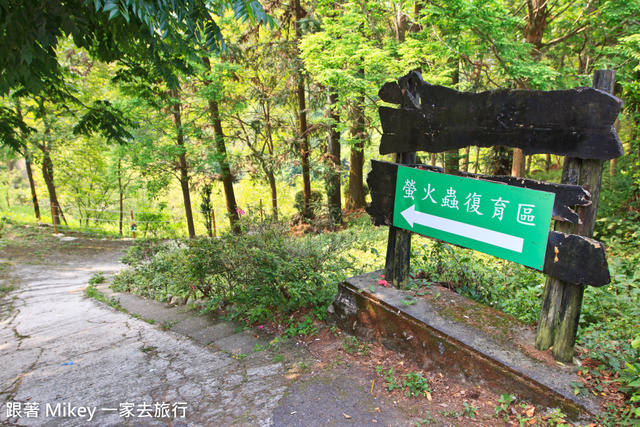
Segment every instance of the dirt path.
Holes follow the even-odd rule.
[[[205,324],[188,315],[184,320],[200,326],[177,333],[132,316],[138,310],[152,316],[167,309],[166,305],[148,301],[136,301],[132,295],[122,299],[133,308],[128,315],[84,295],[90,276],[100,271],[109,276],[124,267],[117,261],[128,242],[84,239],[70,240],[46,237],[37,231],[34,236],[21,241],[0,240],[0,288],[17,287],[2,298],[0,308],[0,422],[7,425],[288,425],[296,426],[331,425],[414,425],[421,410],[414,405],[402,406],[390,395],[370,392],[376,377],[371,370],[344,363],[329,364],[316,358],[302,343],[289,340],[270,350],[234,354],[233,347],[223,348],[222,340],[207,342],[196,339],[199,332],[212,330],[216,322]],[[233,334],[223,338],[233,343]],[[455,423],[432,425],[467,425]]]

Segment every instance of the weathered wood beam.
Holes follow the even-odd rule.
[[[556,231],[550,231],[545,258],[543,272],[548,275],[560,280],[576,285],[587,285],[597,287],[603,286],[610,283],[610,278],[604,245],[600,242],[590,238],[574,234],[569,234]]]
[[[526,155],[544,153],[587,159],[609,160],[621,156],[623,149],[614,127],[615,121],[622,106],[622,101],[606,92],[591,88],[551,91],[515,90],[500,90],[477,93],[462,92],[424,82],[418,72],[412,72],[395,82],[385,84],[378,94],[383,101],[401,105],[398,109],[382,106],[379,110],[383,131],[380,148],[380,154],[414,151],[439,152],[474,145],[485,147],[503,145],[522,149]]]

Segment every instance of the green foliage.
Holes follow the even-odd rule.
[[[402,389],[403,387],[400,382],[396,380],[395,376],[395,372],[393,367],[389,369],[389,370],[385,372],[383,366],[377,366],[376,371],[378,374],[383,375],[387,384],[388,390],[391,391],[398,389]]]
[[[292,322],[289,327],[285,329],[284,336],[288,337],[307,336],[312,336],[317,334],[318,330],[314,323],[314,320],[312,316],[305,316],[301,322],[295,323],[295,321]]]
[[[300,215],[304,218],[314,218],[318,212],[323,206],[323,195],[321,191],[316,190],[312,190],[309,205],[308,211],[305,211],[304,206],[304,195],[303,191],[300,191],[295,194],[294,206],[298,213]]]
[[[0,299],[7,295],[7,294],[16,289],[18,288],[11,284],[7,286],[0,286]]]
[[[103,283],[107,280],[104,276],[102,271],[100,271],[95,273],[90,277],[89,282],[90,285],[94,285]]]
[[[480,288],[484,280],[482,268],[470,262],[471,258],[465,254],[462,256],[450,245],[441,241],[435,241],[430,244],[425,244],[420,247],[419,251],[412,251],[412,266],[415,272],[416,277],[427,281],[440,283],[452,287],[459,287],[473,296],[480,292]]]
[[[384,376],[389,391],[407,389],[406,396],[417,397],[424,394],[426,396],[433,391],[429,388],[428,380],[420,373],[411,372],[403,375],[403,381],[398,381],[393,367],[385,372],[384,367],[379,364],[376,368],[376,372],[380,375]]]
[[[401,386],[408,388],[407,392],[407,396],[416,397],[422,395],[426,395],[432,392],[429,386],[427,379],[423,377],[421,373],[410,372],[410,373],[404,375],[404,379]]]
[[[90,135],[97,133],[105,137],[108,141],[123,144],[131,140],[133,136],[127,129],[135,126],[134,122],[124,116],[124,114],[113,106],[109,101],[95,101],[93,106],[80,120],[75,126],[73,130],[74,134]]]
[[[463,415],[467,416],[471,418],[475,418],[476,414],[477,414],[478,408],[471,405],[466,402],[463,402],[464,407],[463,411]]]
[[[347,234],[331,234],[298,238],[289,235],[284,223],[269,223],[258,225],[245,224],[243,235],[226,234],[217,239],[201,238],[169,246],[160,246],[152,242],[143,242],[142,246],[130,248],[124,261],[134,268],[116,275],[113,285],[114,289],[127,290],[162,298],[168,294],[185,297],[190,294],[209,299],[211,309],[226,305],[229,317],[251,323],[269,321],[276,313],[287,314],[305,307],[312,308],[314,316],[323,319],[326,315],[326,308],[331,302],[336,290],[336,283],[345,277],[350,264],[340,253],[350,245],[351,237]],[[306,335],[314,330],[309,316],[299,325],[291,325],[291,334],[302,330]]]
[[[346,336],[343,341],[343,345],[342,346],[345,351],[350,354],[356,354],[364,356],[370,355],[369,354],[371,346],[371,343],[362,342],[361,340],[354,336]]]
[[[500,396],[497,401],[498,405],[495,406],[496,415],[501,416],[507,419],[509,415],[509,407],[511,403],[515,401],[516,397],[513,395],[506,393]]]

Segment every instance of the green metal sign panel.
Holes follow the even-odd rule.
[[[398,167],[393,222],[394,226],[519,263],[539,270],[543,267],[555,194],[501,184],[404,167]]]

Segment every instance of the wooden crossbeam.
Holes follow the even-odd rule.
[[[591,88],[550,91],[518,90],[497,90],[478,93],[464,92],[424,82],[418,72],[412,72],[395,82],[385,84],[379,92],[380,99],[398,105],[402,108],[379,107],[379,112],[383,130],[380,148],[380,154],[399,153],[414,151],[441,152],[473,145],[485,147],[500,145],[522,149],[526,155],[544,153],[587,159],[609,160],[621,156],[624,150],[613,125],[623,105],[621,100],[603,91]]]

